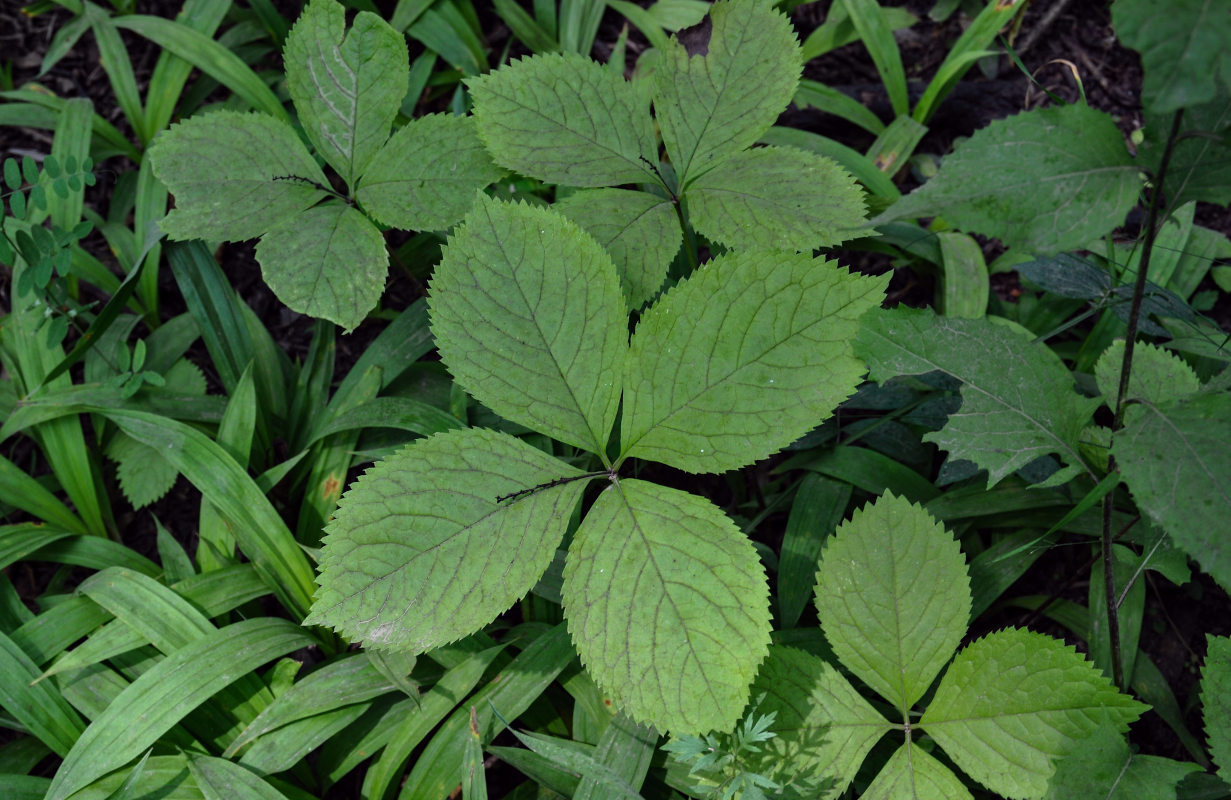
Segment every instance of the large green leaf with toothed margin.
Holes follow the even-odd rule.
[[[385,142],[409,84],[408,50],[404,37],[374,13],[358,12],[349,31],[345,30],[345,8],[335,0],[311,0],[287,35],[284,54],[288,89],[304,130],[316,149],[350,186]]]
[[[613,263],[601,246],[572,221],[546,208],[481,198],[450,239],[433,277],[429,302],[432,329],[443,361],[459,384],[478,400],[506,418],[595,453],[603,453],[619,405],[619,376],[626,354],[627,314]]]
[[[576,533],[566,559],[562,596],[570,632],[586,669],[622,710],[635,719],[678,734],[732,729],[749,697],[749,687],[767,650],[770,632],[767,582],[753,545],[725,514],[702,498],[652,483],[633,479],[616,481],[600,494]]]
[[[912,741],[907,740],[891,757],[861,796],[861,800],[970,800],[971,794],[953,772]]]
[[[939,431],[924,435],[924,440],[935,442],[958,458],[968,459],[989,472],[989,487],[1041,455],[1056,453],[1074,470],[1081,466],[1079,440],[1099,401],[1078,396],[1071,375],[1058,356],[1044,344],[1034,343],[1028,331],[985,318],[965,319],[938,316],[930,311],[900,308],[869,314],[860,327],[854,351],[866,361],[872,379],[882,383],[894,377],[939,371],[961,381],[962,405]]]
[[[861,314],[879,303],[887,281],[856,275],[811,255],[743,251],[722,255],[699,267],[690,277],[663,295],[642,317],[631,342],[624,381],[625,391],[621,441],[624,456],[651,459],[693,472],[720,472],[745,465],[774,453],[820,423],[839,403],[855,391],[865,366],[852,355],[851,346]]]
[[[173,240],[198,239],[240,241],[255,238],[287,222],[325,197],[328,179],[290,127],[264,114],[221,111],[195,117],[173,126],[155,139],[149,154],[154,172],[176,198],[176,207],[159,224]]]
[[[1206,734],[1212,760],[1217,768],[1219,777],[1231,783],[1231,638],[1207,635],[1207,654],[1202,670],[1201,693]]]
[[[1175,354],[1147,342],[1136,342],[1125,401],[1146,401],[1157,404],[1179,399],[1196,392],[1201,384],[1193,369]],[[1124,339],[1116,339],[1101,355],[1095,365],[1095,375],[1098,388],[1107,404],[1113,408],[1117,401],[1125,343]],[[1126,412],[1136,414],[1136,405],[1129,405]]]
[[[952,662],[918,725],[938,743],[955,764],[992,791],[1013,798],[1041,798],[1054,768],[1053,760],[1071,753],[1082,739],[1106,723],[1122,733],[1147,707],[1117,690],[1105,676],[1068,645],[1039,633],[1011,628],[992,633],[964,648]]]
[[[893,704],[905,724],[910,711],[953,655],[966,631],[970,613],[970,590],[965,560],[957,543],[945,529],[921,507],[887,493],[840,525],[828,542],[817,575],[816,603],[822,629],[839,660],[864,682]]]
[[[1202,771],[1198,764],[1132,752],[1124,735],[1111,726],[1103,726],[1083,741],[1071,755],[1058,761],[1046,796],[1048,800],[1176,800],[1176,785],[1189,773]]]
[[[1231,52],[1226,45],[1231,39],[1231,9],[1224,0],[1173,0],[1161,4],[1152,0],[1116,0],[1112,7],[1113,21],[1116,33],[1124,44],[1140,53],[1145,74],[1142,89],[1142,100],[1148,112],[1159,114],[1211,101],[1217,96],[1231,94]]]
[[[654,169],[658,162],[648,96],[641,85],[627,82],[610,69],[581,55],[571,54],[541,54],[520,59],[486,75],[466,80],[474,99],[474,114],[480,137],[497,163],[507,168],[538,179],[569,186],[592,187],[657,180]]]
[[[465,429],[417,441],[368,470],[343,496],[329,526],[320,558],[319,588],[306,624],[328,625],[349,639],[377,649],[423,652],[463,637],[481,628],[527,593],[550,564],[586,481],[578,480],[528,491],[547,483],[581,475],[578,470],[507,434],[481,429]]]
[[[770,128],[792,98],[802,71],[801,49],[788,19],[767,3],[756,0],[718,0],[710,9],[711,30],[699,53],[691,54],[675,37],[654,72],[654,108],[668,156],[686,191],[689,183],[731,155],[753,144],[761,134]]]

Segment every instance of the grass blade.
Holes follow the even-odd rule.
[[[68,531],[83,534],[90,533],[84,522],[48,490],[26,472],[18,467],[6,458],[0,455],[0,501],[29,513],[41,520]]]
[[[51,684],[32,684],[38,677],[38,666],[7,636],[0,632],[0,705],[36,737],[59,755],[65,756],[86,729],[77,713]]]
[[[903,116],[910,112],[905,72],[892,30],[883,11],[875,0],[842,0],[843,5],[866,47],[888,92],[891,104],[896,115]]]
[[[108,77],[117,102],[130,126],[140,139],[142,144],[147,144],[145,116],[132,64],[125,46],[110,15],[100,7],[86,2],[84,16],[89,19],[98,46],[101,64]]]
[[[156,134],[169,125],[193,66],[194,65],[165,49],[159,56],[149,81],[144,128],[141,134],[143,144],[147,144]],[[205,36],[212,38],[223,18],[232,5],[231,0],[188,0],[176,18],[176,22]]]
[[[188,754],[189,769],[205,800],[286,800],[286,796],[262,779],[254,772],[243,766],[222,758],[192,754]]]

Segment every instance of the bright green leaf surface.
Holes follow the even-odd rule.
[[[502,416],[594,453],[603,453],[619,404],[619,372],[626,355],[626,313],[615,270],[608,254],[573,222],[545,208],[481,199],[450,239],[433,279],[430,300],[431,324],[443,361],[456,380],[474,397]]]
[[[859,277],[811,255],[738,252],[711,260],[659,299],[641,318],[631,343],[624,384],[626,388],[621,440],[624,455],[655,460],[693,472],[719,472],[739,467],[769,455],[803,435],[830,414],[856,388],[865,367],[850,351],[860,315],[880,301],[886,279]]]
[[[84,730],[81,718],[51,682],[36,682],[40,673],[37,664],[8,636],[0,631],[0,704],[23,727],[59,755],[67,754]]]
[[[987,319],[941,318],[930,312],[901,308],[870,314],[860,327],[855,352],[867,361],[872,380],[882,382],[901,375],[918,375],[937,370],[962,381],[962,405],[941,431],[927,434],[923,440],[936,442],[956,457],[968,459],[989,472],[989,487],[1042,455],[1058,452],[1068,465],[1081,465],[1078,446],[1083,431],[1099,401],[1080,397],[1073,388],[1073,379],[1057,355],[1043,344],[1032,344],[1028,334]]]
[[[604,490],[583,521],[568,551],[562,593],[569,630],[585,665],[600,687],[610,692],[620,708],[635,719],[678,734],[731,729],[748,699],[749,686],[767,649],[769,638],[768,590],[763,570],[750,542],[719,509],[699,497],[641,480],[621,480]]]
[[[970,793],[953,772],[921,748],[908,741],[893,754],[893,755],[861,796],[861,800],[968,800],[972,797]]]
[[[1222,0],[1172,0],[1164,5],[1148,0],[1117,0],[1112,7],[1114,28],[1124,44],[1140,53],[1145,74],[1141,100],[1152,113],[1164,113],[1213,100],[1216,96],[1228,93],[1227,81],[1231,79],[1231,51],[1226,47],[1231,38],[1231,11]]]
[[[171,127],[157,137],[149,152],[155,174],[176,198],[176,206],[161,223],[162,228],[173,240],[199,239],[240,241],[257,237],[297,216],[327,195],[320,187],[329,186],[326,177],[290,127],[263,114],[222,111],[195,117]]]
[[[792,99],[802,68],[799,44],[788,19],[767,4],[750,0],[718,0],[711,9],[712,29],[702,54],[692,55],[673,37],[673,47],[665,53],[654,75],[654,107],[667,152],[683,187],[728,156],[753,144],[774,122]]]
[[[1165,404],[1139,403],[1128,425],[1114,436],[1112,453],[1140,509],[1158,524],[1222,586],[1231,591],[1231,543],[1226,534],[1226,522],[1231,516],[1231,491],[1225,478],[1231,469],[1231,394],[1204,394],[1188,401]]]
[[[657,180],[652,167],[658,163],[647,97],[641,88],[596,62],[577,54],[542,54],[517,60],[483,77],[467,81],[474,99],[474,113],[480,136],[495,160],[504,167],[542,180],[570,186],[592,187]]]
[[[1225,781],[1231,781],[1231,637],[1217,637],[1207,634],[1207,652],[1202,674],[1201,694],[1207,741],[1212,759],[1218,770],[1219,776]]]
[[[1049,800],[1176,800],[1176,784],[1187,774],[1202,769],[1198,764],[1159,757],[1138,755],[1132,752],[1123,734],[1111,726],[1102,726],[1088,738],[1084,739],[1072,754],[1058,761],[1046,796]]]
[[[1197,391],[1201,384],[1191,367],[1176,355],[1147,342],[1136,342],[1127,393],[1124,401],[1143,400],[1155,405],[1180,399]],[[1118,338],[1106,349],[1095,365],[1095,374],[1099,390],[1107,404],[1112,407],[1117,402],[1125,342]]]
[[[353,186],[379,148],[384,144],[407,89],[409,72],[406,39],[374,13],[361,12],[355,16],[350,32],[345,31],[345,8],[335,0],[311,0],[287,36],[284,55],[288,89],[306,134],[317,150],[348,184]]]
[[[866,209],[862,192],[852,176],[831,159],[790,147],[769,146],[749,150],[731,156],[690,184],[687,194],[690,219],[699,233],[730,247],[806,251],[837,244],[860,234],[855,229],[865,221]]]
[[[963,770],[991,790],[1011,798],[1040,798],[1053,771],[1052,759],[1072,753],[1080,740],[1105,723],[1121,732],[1148,707],[1119,692],[1093,665],[1062,642],[1031,631],[1010,628],[998,631],[972,643],[956,656],[919,724]]]
[[[194,754],[188,755],[188,766],[205,800],[286,800],[284,795],[249,769],[226,759]]]
[[[384,288],[388,264],[388,256],[382,234],[356,209],[339,201],[331,201],[301,213],[293,221],[266,234],[257,245],[256,253],[265,281],[282,302],[295,311],[334,322],[348,331],[358,326],[377,302]]]
[[[324,542],[318,591],[307,624],[329,625],[350,639],[378,649],[426,651],[476,631],[527,593],[550,563],[585,482],[574,481],[501,501],[497,498],[555,480],[580,475],[579,471],[508,435],[482,429],[466,429],[419,440],[367,471],[343,496]]]
[[[1080,104],[1025,112],[993,123],[978,131],[946,158],[938,175],[872,220],[881,223],[908,217],[940,216],[956,228],[1000,238],[1007,246],[1041,254],[1081,248],[1122,224],[1129,210],[1137,203],[1141,187],[1139,168],[1124,146],[1123,136],[1109,115]]]
[[[967,628],[970,611],[970,587],[964,558],[958,545],[946,529],[919,506],[889,494],[855,513],[850,521],[840,525],[826,547],[817,576],[816,602],[822,628],[836,655],[859,678],[891,702],[901,713],[902,722],[908,721],[908,713],[955,652]]]
[[[375,155],[359,181],[356,198],[366,211],[385,225],[411,230],[432,230],[448,228],[462,218],[474,203],[476,191],[495,181],[504,172],[494,165],[480,141],[472,118],[441,114],[433,114],[413,120],[395,133]]]
[[[158,500],[170,490],[179,473],[160,456],[156,450],[123,435],[114,437],[106,449],[107,456],[117,462],[117,477],[124,496],[135,508],[141,508]]]

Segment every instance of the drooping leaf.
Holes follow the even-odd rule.
[[[973,797],[953,772],[909,739],[892,756],[861,796],[861,800],[967,800]]]
[[[265,781],[250,769],[227,759],[197,754],[188,754],[188,767],[205,800],[286,800],[285,795]]]
[[[469,428],[419,440],[368,470],[344,495],[328,528],[320,560],[319,589],[306,624],[325,624],[372,648],[423,652],[476,631],[527,593],[550,563],[585,482],[574,481],[507,498],[511,494],[582,473],[507,434]]]
[[[474,203],[475,193],[504,174],[491,160],[480,141],[472,118],[441,114],[434,114],[415,119],[395,133],[375,155],[359,180],[356,199],[368,213],[385,225],[412,230],[443,230],[460,220]]]
[[[790,147],[766,146],[734,154],[692,182],[687,192],[690,219],[699,233],[730,247],[805,251],[830,246],[862,234],[855,230],[865,221],[866,209],[862,191],[850,174],[831,159]]]
[[[348,184],[352,186],[386,140],[407,89],[410,65],[405,38],[374,13],[359,11],[349,31],[345,31],[345,8],[335,0],[310,0],[286,37],[284,56],[287,78],[287,87],[305,132],[317,150]]]
[[[148,153],[155,174],[176,198],[176,206],[159,225],[174,240],[200,239],[238,241],[255,238],[293,218],[326,196],[327,178],[290,127],[264,114],[221,111],[191,118],[173,126],[156,138]]]
[[[840,525],[826,547],[817,576],[816,602],[822,628],[841,663],[900,710],[903,723],[909,721],[909,712],[952,656],[965,633],[970,615],[970,588],[964,557],[952,536],[920,506],[888,493],[854,514],[851,520]]]
[[[769,639],[768,587],[752,544],[718,508],[696,496],[640,480],[617,480],[600,495],[575,534],[566,562],[562,595],[570,632],[587,670],[633,719],[679,734],[731,729],[748,699],[749,686],[767,650]]]
[[[1045,800],[1088,800],[1093,797],[1102,800],[1175,800],[1177,783],[1187,774],[1202,770],[1198,764],[1154,756],[1140,755],[1132,752],[1123,734],[1113,726],[1105,725],[1083,740],[1072,754],[1058,761]]]
[[[851,344],[861,315],[880,301],[885,279],[856,276],[812,255],[739,251],[713,259],[660,298],[641,318],[631,343],[624,380],[625,392],[621,439],[623,455],[655,460],[693,472],[719,472],[749,464],[791,443],[827,417],[838,403],[854,392],[865,367],[852,355]]]
[[[1225,45],[1231,38],[1231,13],[1219,0],[1177,0],[1161,5],[1145,0],[1117,0],[1112,7],[1115,32],[1124,44],[1140,53],[1145,74],[1141,99],[1149,112],[1164,113],[1210,101],[1217,96],[1231,93],[1231,53]]]
[[[431,325],[443,361],[459,384],[478,400],[506,418],[595,453],[603,453],[619,404],[619,373],[626,354],[626,312],[612,260],[595,240],[570,220],[547,209],[482,198],[451,237],[433,277],[430,300]]]
[[[1202,674],[1201,693],[1206,736],[1211,756],[1221,778],[1231,783],[1231,637],[1217,637],[1207,634],[1207,652]]]
[[[1070,754],[1082,739],[1105,723],[1121,733],[1148,707],[1117,691],[1111,682],[1072,648],[1048,636],[1010,627],[973,642],[959,653],[943,677],[932,701],[918,723],[958,766],[990,790],[1012,798],[1041,798],[1054,768],[1052,760]]]
[[[295,311],[334,322],[348,331],[358,326],[375,305],[384,288],[388,264],[388,256],[383,236],[359,211],[340,201],[330,201],[299,214],[296,219],[267,233],[256,246],[256,253],[265,281],[282,302]]]
[[[1123,137],[1109,115],[1080,104],[1031,111],[993,122],[970,137],[946,158],[939,173],[922,187],[901,199],[872,221],[878,224],[907,217],[938,216],[961,230],[997,237],[1010,247],[1036,253],[1052,253],[1084,247],[1119,226],[1137,202],[1141,187],[1139,168],[1124,147]]]
[[[1148,342],[1136,342],[1125,401],[1142,400],[1156,405],[1183,398],[1198,391],[1201,384],[1193,370],[1180,358]],[[1095,375],[1100,393],[1112,408],[1117,401],[1125,343],[1123,339],[1116,339],[1101,355],[1095,366]]]
[[[469,79],[479,136],[498,165],[538,179],[569,186],[592,187],[657,180],[653,168],[658,163],[651,120],[648,111],[649,98],[639,85],[626,82],[618,74],[583,56],[572,54],[539,54],[513,62],[482,77]]]
[[[671,49],[665,53],[654,74],[654,107],[668,155],[683,188],[725,158],[753,144],[774,122],[792,98],[803,68],[799,45],[788,19],[769,4],[750,0],[720,0],[711,7],[709,41],[694,46],[692,53],[674,36]]]
[[[881,382],[902,375],[918,375],[938,370],[962,382],[962,406],[939,431],[926,434],[923,440],[936,442],[957,458],[964,458],[989,471],[989,487],[1042,455],[1058,452],[1066,464],[1075,467],[1081,464],[1078,442],[1099,401],[1080,397],[1073,388],[1072,378],[1058,356],[1043,344],[1032,344],[1030,334],[987,319],[941,318],[929,311],[898,308],[869,315],[861,325],[854,350],[867,362],[872,379]]]

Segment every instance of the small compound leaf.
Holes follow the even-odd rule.
[[[748,700],[750,685],[767,650],[770,632],[767,581],[754,549],[730,519],[708,501],[680,491],[631,478],[615,482],[601,493],[578,529],[567,556],[562,595],[570,633],[587,669],[597,682],[633,718],[679,735],[732,729]]]
[[[619,403],[619,375],[626,355],[627,315],[610,255],[575,223],[549,209],[482,198],[450,238],[433,278],[430,299],[431,327],[444,362],[458,383],[479,401],[506,418],[597,454],[604,452]]]
[[[831,159],[793,148],[768,146],[734,154],[690,184],[687,194],[689,217],[698,232],[729,247],[738,248],[808,251],[837,244],[865,233],[855,230],[866,221],[864,194],[851,175]]]
[[[822,630],[842,664],[896,707],[906,723],[911,709],[953,655],[967,629],[971,606],[969,580],[963,555],[955,539],[921,507],[888,493],[854,514],[850,521],[841,524],[826,546],[817,576],[816,602]]]
[[[125,497],[134,508],[142,508],[162,498],[173,486],[179,472],[162,457],[156,449],[135,440],[123,433],[118,433],[107,446],[106,455],[117,463],[117,475],[121,490]]]
[[[629,308],[638,309],[655,296],[667,277],[669,267],[682,242],[682,233],[673,204],[668,199],[646,192],[617,189],[594,189],[575,192],[554,205],[554,209],[572,219],[593,236],[610,254],[619,274],[621,286]]]
[[[1136,342],[1125,401],[1145,401],[1156,405],[1183,398],[1198,391],[1201,385],[1196,373],[1178,356],[1147,342]],[[1113,408],[1117,400],[1125,343],[1123,339],[1117,339],[1107,348],[1095,364],[1095,375],[1099,390],[1107,404]]]
[[[497,163],[524,175],[568,186],[592,187],[657,180],[652,166],[658,163],[648,98],[639,85],[628,83],[617,73],[583,56],[572,54],[540,54],[515,61],[482,77],[469,79],[479,135]]]
[[[989,487],[1041,456],[1057,452],[1068,466],[1081,466],[1080,437],[1099,401],[1081,397],[1074,390],[1072,376],[1057,355],[1044,345],[1032,343],[1029,333],[989,320],[940,317],[929,311],[900,308],[870,314],[860,327],[855,350],[867,363],[872,379],[882,383],[894,377],[940,371],[962,382],[960,410],[950,415],[943,429],[923,436],[949,451],[956,458],[967,459],[989,472]]]
[[[753,144],[761,134],[768,130],[793,97],[802,69],[801,49],[788,19],[767,3],[751,0],[719,0],[710,9],[711,29],[704,55],[693,55],[673,36],[671,49],[664,53],[654,75],[654,107],[668,155],[685,191],[689,183],[725,158]]]
[[[1142,90],[1142,100],[1148,112],[1160,114],[1207,102],[1228,93],[1227,79],[1231,79],[1231,53],[1225,45],[1231,38],[1231,13],[1225,4],[1216,0],[1174,0],[1163,5],[1147,0],[1118,0],[1112,6],[1114,30],[1124,44],[1140,53],[1145,74]]]
[[[1013,798],[1039,798],[1045,792],[1055,759],[1072,753],[1080,740],[1105,723],[1122,733],[1148,707],[1117,691],[1106,677],[1072,648],[1043,634],[1012,628],[992,633],[961,650],[942,679],[934,697],[919,724],[964,771],[992,791]]]
[[[901,199],[872,221],[878,224],[908,217],[939,216],[960,230],[998,237],[1007,246],[1034,253],[1051,253],[1082,248],[1118,227],[1137,202],[1141,189],[1140,168],[1127,152],[1121,133],[1109,115],[1080,104],[1025,112],[993,123],[975,133],[946,158],[939,173],[922,187]]]
[[[257,243],[256,256],[267,284],[281,301],[294,311],[335,322],[348,331],[358,326],[375,305],[383,291],[387,272],[388,256],[383,236],[378,229],[357,210],[339,201],[330,201],[300,214],[294,221],[268,233]]]
[[[1217,768],[1219,777],[1231,783],[1231,637],[1217,637],[1207,634],[1207,653],[1202,673],[1201,694],[1206,735],[1212,761]]]
[[[954,773],[913,742],[908,739],[892,756],[861,796],[861,800],[971,800],[972,796]]]
[[[350,32],[345,32],[345,8],[335,0],[311,0],[287,35],[284,54],[288,89],[306,134],[321,155],[351,187],[386,139],[408,87],[409,75],[408,51],[404,37],[378,16],[367,11],[356,14]]]
[[[1093,797],[1102,800],[1176,800],[1176,784],[1189,773],[1202,770],[1198,764],[1154,756],[1143,756],[1132,752],[1123,734],[1110,725],[1104,725],[1079,744],[1072,754],[1057,761],[1045,800],[1088,800]]]
[[[460,220],[473,205],[476,192],[493,182],[504,173],[491,160],[479,139],[472,118],[441,114],[433,114],[413,120],[395,133],[374,156],[359,182],[356,197],[366,212],[383,224],[408,230],[444,230]]]
[[[851,345],[861,314],[880,303],[886,279],[858,276],[811,255],[741,251],[714,258],[660,298],[642,317],[631,342],[624,383],[625,393],[621,441],[625,455],[655,460],[692,472],[720,472],[749,464],[790,444],[831,414],[836,405],[854,392],[865,368],[852,354]]]
[[[320,561],[319,589],[306,624],[329,625],[347,638],[375,649],[406,650],[418,654],[476,632],[527,593],[550,563],[586,481],[580,479],[510,498],[506,496],[582,473],[507,434],[471,428],[418,440],[367,471],[342,497],[333,520],[329,523]]]

